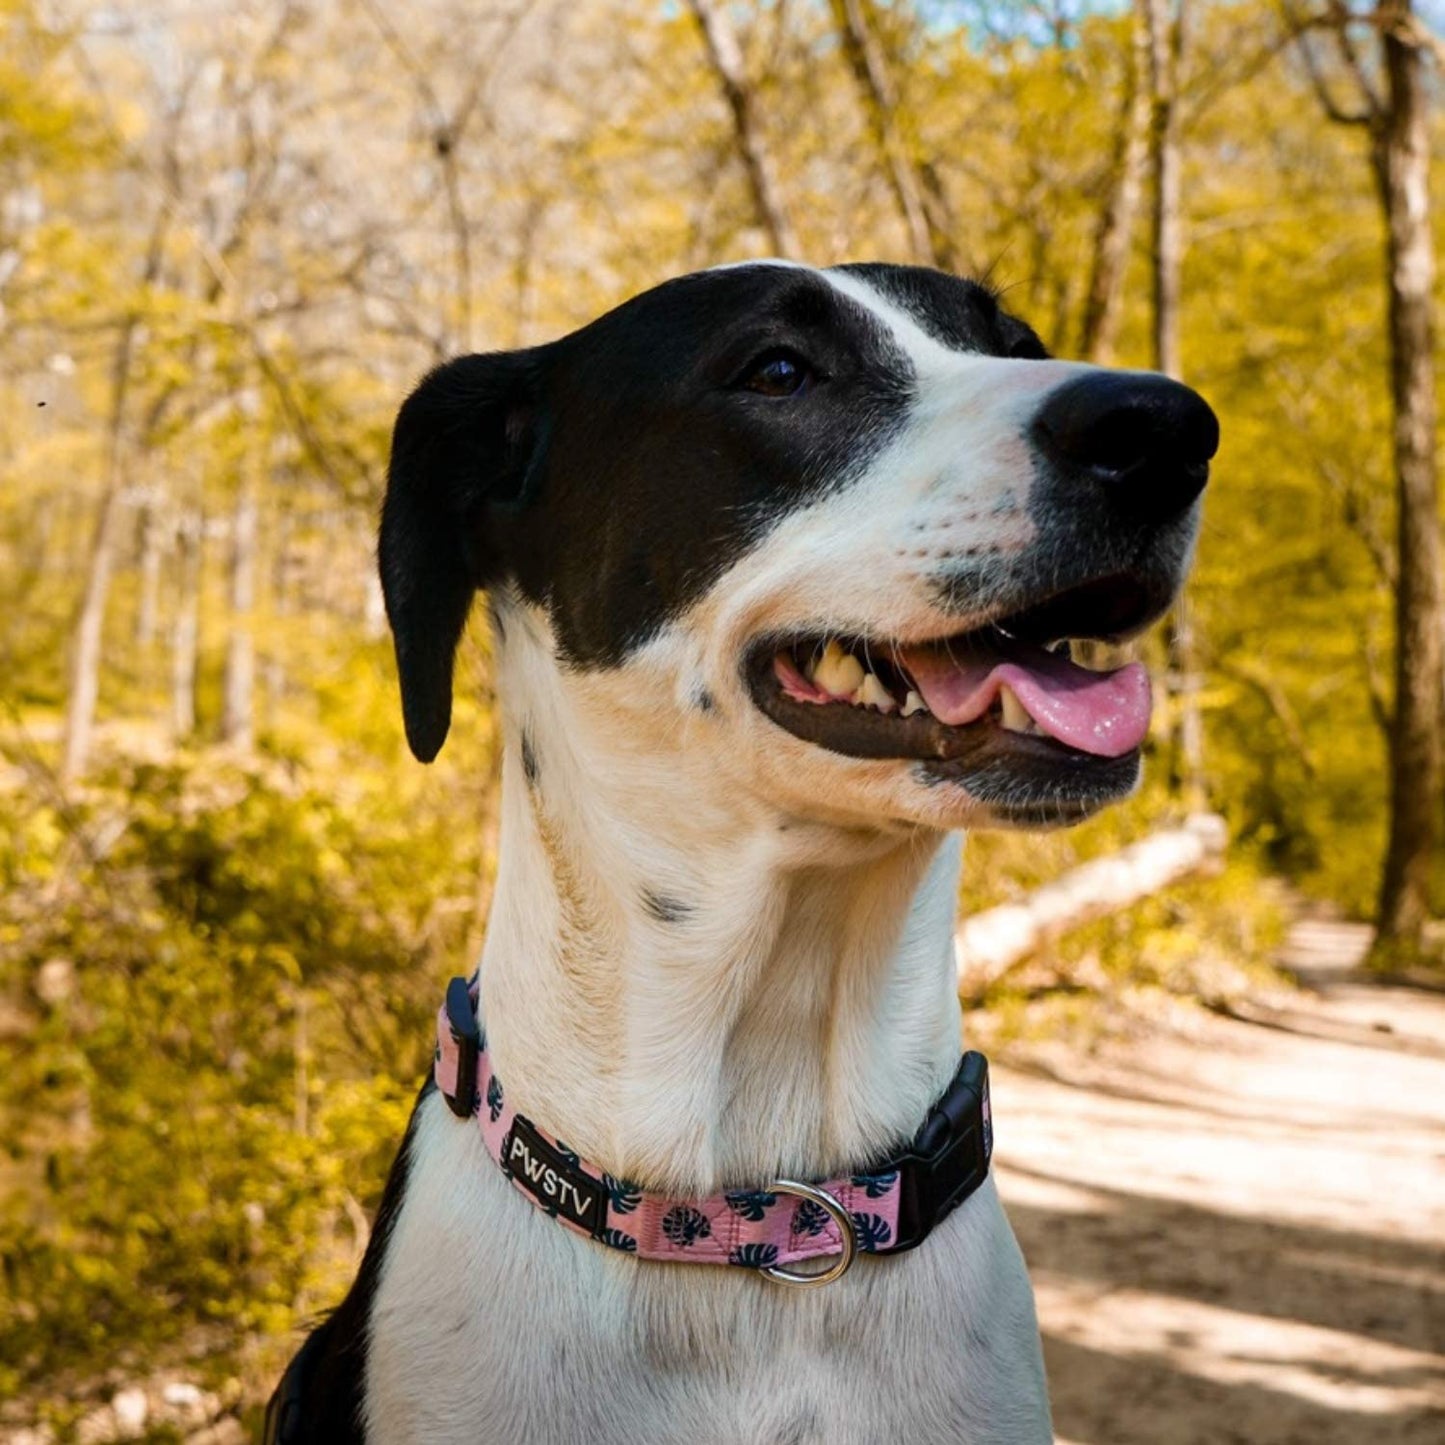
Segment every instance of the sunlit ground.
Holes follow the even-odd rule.
[[[1035,1279],[1060,1445],[1175,1445],[1440,1442],[1445,1429],[1445,994],[1374,984],[1348,972],[1327,926],[1296,938],[1295,958],[1316,988],[1248,1021],[1202,1015],[1172,1035],[1103,1047],[1094,1059],[1038,1047],[997,1073],[995,1088],[1001,1187]]]

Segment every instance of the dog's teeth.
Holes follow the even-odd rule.
[[[926,705],[918,692],[910,689],[907,693],[902,709],[902,716],[907,717],[922,711],[927,711]]]
[[[998,692],[1002,710],[1002,725],[1005,729],[1019,733],[1033,733],[1039,730],[1030,715],[1009,687],[1003,685]]]
[[[1088,640],[1074,644],[1071,659],[1076,665],[1091,672],[1108,672],[1118,668],[1134,658],[1136,649],[1132,644],[1112,644],[1100,641]]]
[[[855,704],[875,707],[886,713],[891,713],[897,709],[897,702],[886,687],[876,675],[870,672],[865,675],[852,700]]]
[[[810,678],[817,686],[835,697],[850,697],[864,681],[865,671],[862,665],[857,659],[846,652],[836,640],[829,640],[822,655],[810,672]]]

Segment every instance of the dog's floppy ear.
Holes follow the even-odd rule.
[[[438,754],[450,726],[454,659],[475,592],[506,574],[495,513],[517,508],[524,499],[538,460],[540,365],[535,351],[465,356],[434,369],[404,402],[395,425],[378,548],[381,581],[397,659],[406,734],[413,753],[425,763]]]

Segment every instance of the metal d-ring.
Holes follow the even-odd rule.
[[[760,1272],[772,1281],[800,1288],[818,1287],[836,1281],[850,1268],[857,1254],[857,1240],[852,1218],[840,1201],[826,1191],[813,1185],[780,1178],[767,1186],[767,1192],[783,1194],[813,1202],[824,1209],[837,1226],[842,1244],[842,1253],[828,1268],[815,1274],[805,1274],[779,1266],[764,1266]]]

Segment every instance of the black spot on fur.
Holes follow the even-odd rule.
[[[657,893],[649,889],[643,891],[643,906],[648,915],[660,923],[669,924],[678,924],[686,921],[693,911],[692,905],[672,897]]]
[[[521,758],[525,779],[529,786],[536,786],[539,774],[539,767],[530,730],[523,728],[520,746]]]
[[[694,698],[695,704],[699,711],[709,714],[715,710],[716,702],[710,691],[704,687],[697,691]]]

